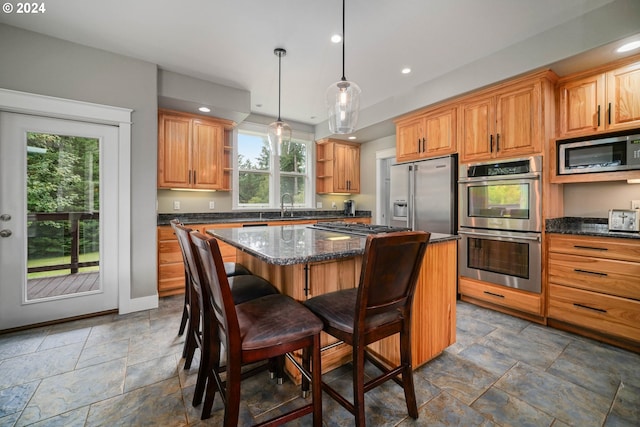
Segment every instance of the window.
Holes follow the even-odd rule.
[[[238,128],[236,142],[237,163],[234,167],[234,207],[242,209],[275,208],[280,208],[281,197],[286,193],[292,196],[295,207],[308,208],[312,206],[312,193],[310,174],[312,138],[310,134],[294,132],[292,140],[288,147],[282,147],[280,156],[272,156],[267,136],[266,126],[243,124]],[[285,202],[289,204],[288,197]]]

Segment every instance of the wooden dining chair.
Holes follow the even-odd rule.
[[[365,426],[365,407],[364,394],[391,378],[403,388],[408,412],[413,419],[418,418],[418,413],[413,378],[411,343],[411,325],[412,303],[421,266],[430,236],[427,232],[399,232],[385,234],[369,235],[367,238],[358,288],[336,291],[314,297],[303,303],[323,321],[325,332],[352,346],[353,380],[353,403],[349,401],[328,384],[322,383],[322,389],[355,416],[355,426]],[[400,364],[390,369],[371,356],[365,346],[399,332],[400,348]],[[379,376],[364,383],[364,369],[365,357],[383,372]]]
[[[185,287],[183,311],[178,335],[183,335],[185,329],[190,316],[191,293],[190,288],[190,283],[191,277],[187,265],[182,245],[180,245],[184,265]],[[230,262],[225,262],[225,272],[229,277],[239,275],[248,275],[252,273],[240,263]],[[178,218],[170,220],[170,224],[175,234],[175,225],[183,225]],[[183,357],[185,356],[186,346],[183,352]]]
[[[210,415],[215,395],[219,393],[225,405],[224,427],[234,427],[238,424],[242,373],[242,366],[302,349],[302,365],[295,363],[302,373],[302,391],[308,391],[310,381],[312,389],[311,402],[266,421],[260,425],[280,425],[310,413],[313,413],[313,426],[322,426],[322,404],[320,346],[320,333],[322,329],[322,322],[300,303],[288,296],[280,294],[269,295],[235,305],[232,297],[228,279],[225,274],[220,252],[216,239],[192,231],[191,238],[197,264],[197,273],[193,278],[202,291],[203,309],[203,337],[206,345],[211,346],[207,354],[211,357],[210,365],[201,367],[207,375],[207,385],[201,419],[207,419]],[[225,347],[227,354],[225,381],[220,378],[217,367],[221,343]]]
[[[189,301],[188,307],[189,315],[189,322],[188,331],[183,350],[183,356],[185,358],[184,369],[190,369],[196,348],[201,348],[202,337],[201,312],[202,305],[199,300],[198,289],[194,287],[193,277],[196,273],[196,264],[192,251],[189,232],[194,231],[180,224],[172,224],[180,246],[184,260]],[[261,277],[249,274],[227,276],[232,290],[232,296],[234,303],[238,304],[249,300],[267,295],[278,294],[278,290],[269,282]],[[283,376],[278,369],[279,365],[274,362],[270,368],[279,379]],[[223,264],[226,276],[227,266]]]

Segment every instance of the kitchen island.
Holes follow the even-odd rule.
[[[267,279],[283,293],[301,301],[325,293],[357,286],[366,242],[366,236],[321,230],[305,225],[276,226],[217,229],[210,229],[206,232],[238,249],[236,259],[254,273]],[[414,300],[412,330],[413,368],[418,367],[438,355],[447,347],[455,342],[456,327],[455,318],[457,263],[457,235],[432,233],[422,266]],[[396,335],[373,344],[369,348],[385,362],[396,364],[399,360],[399,340]],[[323,373],[350,361],[351,347],[341,344],[323,352]],[[336,339],[323,333],[321,340],[323,346],[332,344]],[[297,380],[295,369],[288,369],[289,373]]]

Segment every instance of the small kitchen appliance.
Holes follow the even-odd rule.
[[[609,211],[609,216],[608,227],[610,231],[617,231],[640,232],[640,209],[623,210],[621,209],[613,209]]]
[[[356,210],[355,200],[349,199],[344,201],[344,215],[347,216],[355,216]]]

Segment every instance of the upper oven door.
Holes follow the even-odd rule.
[[[542,225],[541,212],[541,184],[539,176],[531,176],[526,178],[508,179],[500,177],[468,178],[459,182],[460,226],[464,227],[541,232]]]

